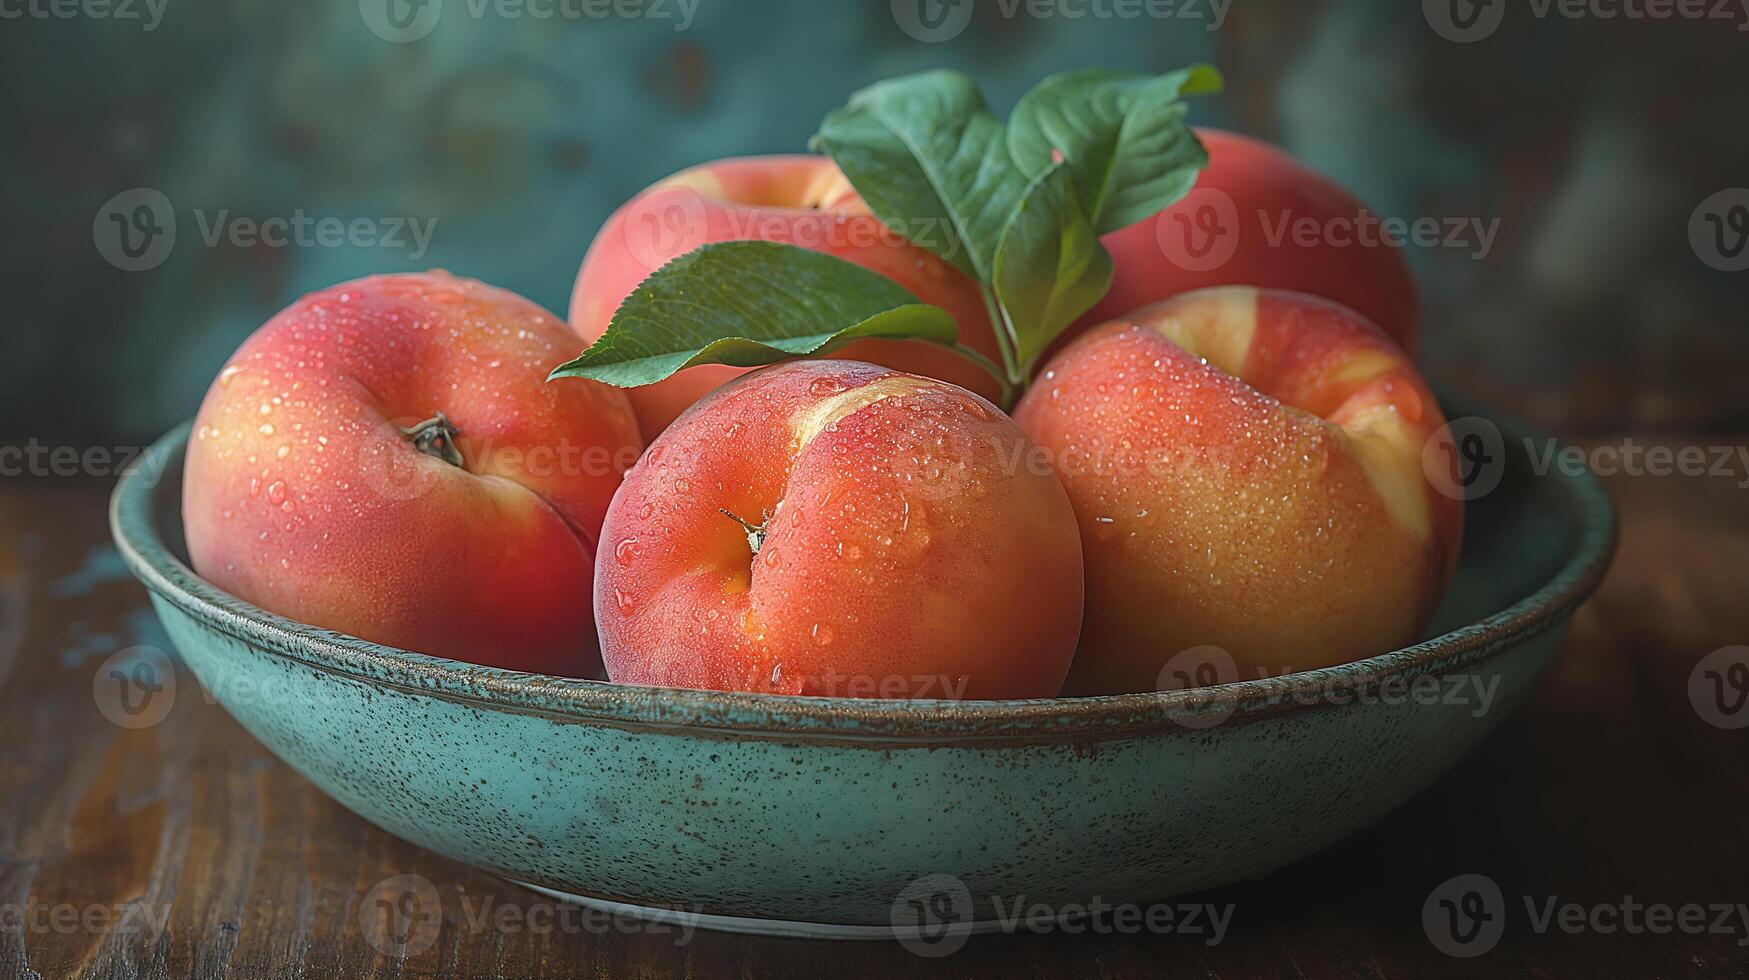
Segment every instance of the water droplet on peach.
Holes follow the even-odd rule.
[[[615,547],[615,558],[621,566],[630,566],[638,554],[639,546],[636,538],[626,538]]]

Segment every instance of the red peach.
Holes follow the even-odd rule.
[[[548,371],[576,352],[565,324],[525,299],[481,283],[435,273],[370,277],[310,294],[269,320],[231,358],[204,400],[188,451],[183,505],[189,551],[197,571],[218,586],[277,614],[381,643],[453,659],[540,672],[583,676],[597,669],[589,602],[597,535],[612,493],[642,447],[625,395],[595,382],[545,383]]]
[[[623,683],[822,696],[1013,698],[1054,696],[1070,666],[1080,625],[1084,589],[1078,530],[1062,487],[1048,468],[1022,465],[1035,450],[1009,418],[981,397],[947,383],[855,361],[795,361],[747,374],[696,403],[658,438],[615,496],[604,527],[595,598],[605,663],[611,679]]]
[[[1378,218],[1352,194],[1268,143],[1220,130],[1197,129],[1210,157],[1191,193],[1152,218],[1107,234],[1101,240],[1114,259],[1114,282],[1107,296],[1070,329],[1068,337],[1147,304],[1198,288],[1231,284],[1293,290],[1321,296],[1349,306],[1376,324],[1412,355],[1418,346],[1419,308],[1415,283],[1399,246],[1361,234],[1351,243],[1349,236]],[[1312,229],[1310,237],[1301,236],[1301,227]]]
[[[1430,485],[1423,469],[1423,447],[1444,435],[1442,410],[1401,349],[1361,315],[1324,299],[1285,291],[1223,287],[1187,293],[1093,329],[1057,355],[1019,405],[1015,419],[1058,466],[1082,529],[1088,580],[1086,624],[1067,693],[1096,695],[1185,685],[1161,670],[1179,652],[1210,645],[1227,651],[1239,676],[1326,666],[1378,654],[1413,641],[1425,627],[1455,565],[1461,534],[1462,506]]]
[[[620,302],[646,277],[671,260],[704,244],[737,239],[781,242],[829,254],[885,275],[926,302],[945,308],[957,321],[962,342],[991,358],[999,356],[978,285],[947,262],[900,236],[938,238],[945,246],[952,243],[950,227],[922,226],[895,230],[873,217],[831,160],[817,156],[777,155],[723,160],[690,168],[654,184],[612,215],[598,233],[582,263],[571,299],[569,324],[587,342],[600,338]],[[999,395],[998,383],[978,367],[946,349],[914,342],[868,340],[847,347],[841,354],[954,383],[993,398]],[[703,364],[629,392],[645,438],[651,439],[701,396],[747,369]]]

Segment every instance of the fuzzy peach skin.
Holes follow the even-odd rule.
[[[268,321],[231,357],[202,404],[188,451],[183,505],[189,551],[198,573],[235,595],[289,618],[401,648],[471,662],[553,674],[588,675],[598,669],[589,604],[597,535],[611,496],[643,447],[625,395],[595,382],[546,383],[547,372],[574,354],[574,337],[558,319],[515,294],[441,272],[365,278],[309,294]],[[442,412],[453,424],[461,465],[420,450],[403,430]]]
[[[924,301],[946,309],[958,323],[962,342],[995,360],[999,355],[977,284],[947,262],[913,244],[872,216],[831,160],[820,156],[774,155],[723,160],[690,168],[653,185],[609,217],[587,252],[575,282],[568,320],[586,343],[601,337],[620,302],[644,279],[668,261],[707,243],[737,240],[777,241],[826,253],[885,275]],[[989,374],[952,352],[924,343],[872,340],[846,347],[842,355],[948,381],[995,399],[1000,390]],[[651,439],[698,398],[747,369],[701,364],[659,382],[629,391],[646,439]],[[920,226],[901,230],[914,237],[937,236],[942,243],[952,241],[947,227]]]
[[[1273,145],[1239,134],[1203,128],[1196,130],[1210,157],[1192,192],[1154,217],[1101,236],[1115,266],[1110,292],[1065,335],[1071,336],[1144,305],[1195,289],[1230,283],[1308,292],[1347,305],[1373,321],[1412,355],[1418,348],[1419,302],[1414,280],[1400,247],[1370,239],[1348,242],[1346,230],[1377,218],[1356,196]],[[1211,269],[1187,260],[1181,248],[1213,248],[1231,246],[1231,255]],[[1213,245],[1203,227],[1208,215],[1213,215],[1225,241]]]
[[[619,683],[825,696],[1001,699],[1055,695],[1068,671],[1081,621],[1084,589],[1080,539],[1066,495],[1048,466],[1024,466],[1033,448],[1009,418],[979,396],[942,382],[858,361],[795,361],[748,374],[703,399],[658,438],[615,496],[605,524],[594,598],[607,671]],[[746,531],[728,514],[765,527],[756,555]]]
[[[1083,535],[1088,581],[1086,624],[1066,694],[1148,691],[1177,683],[1161,671],[1175,654],[1208,644],[1228,651],[1243,679],[1347,662],[1393,649],[1419,638],[1456,565],[1462,522],[1461,504],[1434,489],[1423,472],[1423,447],[1446,434],[1440,407],[1401,349],[1361,316],[1328,300],[1279,290],[1221,287],[1186,294],[1096,327],[1056,357],[1017,407],[1015,419],[1055,462],[1072,499]]]

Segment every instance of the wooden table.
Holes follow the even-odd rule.
[[[1749,729],[1726,730],[1704,721],[1689,701],[1688,678],[1701,656],[1749,639],[1749,492],[1727,477],[1612,478],[1625,526],[1619,560],[1600,594],[1579,613],[1568,645],[1534,701],[1447,778],[1371,831],[1266,880],[1202,897],[1235,909],[1223,943],[1176,935],[981,935],[951,958],[919,959],[895,943],[843,943],[633,932],[609,922],[562,919],[538,896],[390,837],[326,799],[187,685],[161,723],[129,730],[106,719],[103,664],[116,651],[139,644],[165,646],[140,587],[125,577],[107,545],[104,484],[91,480],[0,481],[0,589],[24,594],[21,632],[16,607],[0,606],[0,978],[173,976],[881,976],[1344,976],[1739,977],[1749,975],[1749,914],[1733,910],[1724,930],[1664,935],[1536,930],[1525,900],[1598,906],[1749,903]],[[1469,872],[1497,882],[1507,903],[1504,937],[1485,956],[1459,960],[1437,950],[1422,923],[1423,904],[1442,882]],[[438,888],[444,913],[434,944],[403,961],[379,955],[359,917],[360,903],[382,880],[418,874]]]

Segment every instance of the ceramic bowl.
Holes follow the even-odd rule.
[[[1498,417],[1499,486],[1469,505],[1464,553],[1452,588],[1425,642],[1340,667],[1188,691],[1078,699],[958,702],[803,698],[648,688],[511,672],[400,651],[280,618],[218,590],[187,567],[178,515],[186,427],[169,434],[116,490],[111,521],[122,554],[149,594],[186,668],[258,740],[343,805],[389,832],[448,856],[566,898],[714,927],[779,934],[887,936],[933,909],[966,930],[989,928],[990,895],[1054,904],[1145,902],[1265,874],[1371,824],[1446,771],[1524,700],[1557,647],[1572,612],[1604,575],[1616,536],[1610,500],[1591,474],[1535,469],[1546,438]],[[1458,403],[1454,415],[1481,415]]]

